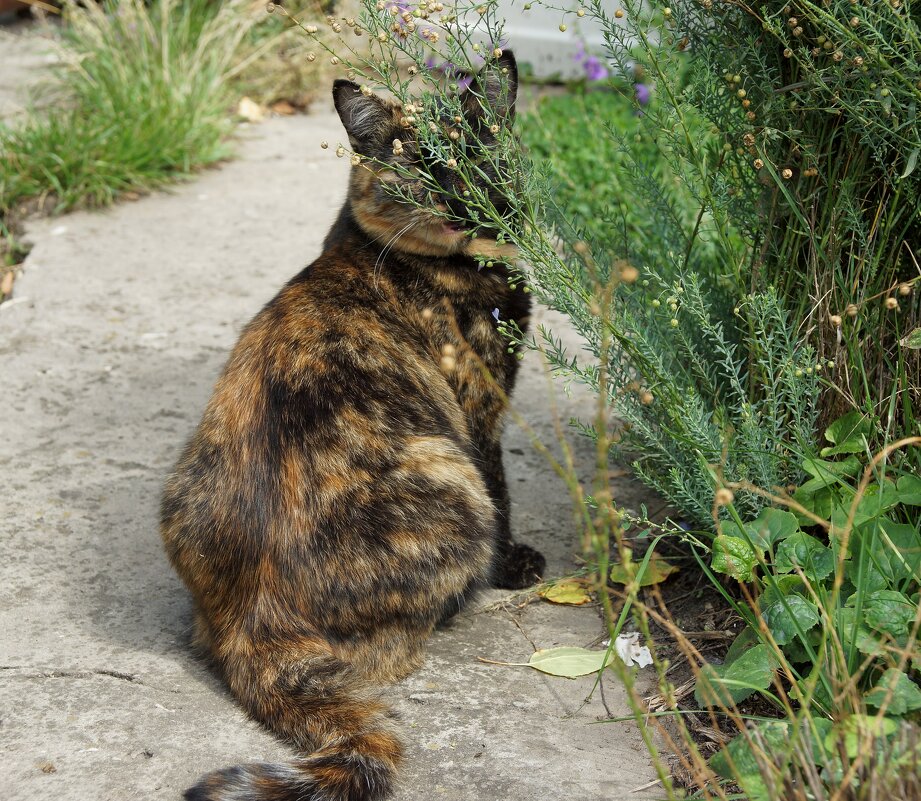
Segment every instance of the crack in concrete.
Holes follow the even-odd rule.
[[[21,666],[0,666],[0,671],[21,671],[12,675],[18,678],[36,679],[45,678],[74,678],[83,679],[98,676],[110,677],[136,684],[144,685],[136,674],[110,669],[74,670],[38,670]]]

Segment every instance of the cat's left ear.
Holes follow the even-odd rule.
[[[472,83],[460,98],[466,114],[472,117],[482,117],[487,115],[503,119],[511,120],[514,116],[518,85],[518,73],[516,59],[511,51],[504,51],[500,57],[494,61],[490,60],[473,79]]]
[[[367,95],[362,94],[360,87],[354,82],[338,78],[334,83],[333,90],[334,104],[347,133],[352,149],[363,155],[370,155],[374,145],[379,144],[383,135],[393,121],[392,112],[382,100],[373,94]]]

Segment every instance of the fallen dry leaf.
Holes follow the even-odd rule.
[[[285,100],[281,100],[272,104],[270,108],[273,113],[285,116],[295,115],[296,111],[295,107]]]
[[[546,600],[556,604],[581,605],[591,602],[592,599],[583,581],[575,579],[570,579],[557,582],[538,591],[538,595]]]
[[[678,571],[678,567],[669,563],[664,559],[653,553],[639,582],[639,586],[648,586],[661,583],[672,574]],[[641,564],[641,560],[631,564],[631,573],[621,564],[612,565],[610,573],[610,580],[614,583],[626,585],[631,581]]]
[[[237,108],[237,115],[247,121],[253,123],[262,121],[264,117],[264,111],[260,105],[248,97],[244,96],[240,101]]]
[[[12,270],[8,270],[3,276],[2,281],[0,281],[0,297],[4,298],[12,294],[15,277],[15,272]]]

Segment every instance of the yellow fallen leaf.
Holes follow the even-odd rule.
[[[0,298],[8,296],[12,294],[15,275],[14,270],[10,270],[4,274],[0,283]]]
[[[653,553],[639,581],[639,585],[644,587],[660,583],[679,570],[677,566],[671,564],[657,554]],[[630,564],[630,572],[621,564],[615,564],[611,566],[610,575],[610,580],[614,583],[626,585],[634,578],[643,561],[639,560]]]
[[[586,588],[584,582],[573,579],[557,582],[538,591],[539,596],[553,603],[573,605],[582,605],[591,602],[592,599]]]
[[[264,118],[264,111],[260,105],[245,95],[240,101],[237,108],[237,115],[246,121],[254,123],[259,122]]]
[[[296,109],[292,104],[285,100],[280,100],[271,105],[271,111],[276,114],[286,116],[294,115],[296,113]]]

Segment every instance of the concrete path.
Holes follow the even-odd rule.
[[[237,160],[175,189],[100,213],[84,213],[36,222],[28,232],[34,246],[11,302],[0,307],[0,363],[2,370],[0,477],[0,797],[6,801],[174,801],[202,772],[244,761],[285,759],[289,751],[245,718],[223,687],[189,651],[190,605],[186,592],[167,564],[156,527],[160,484],[195,424],[238,331],[284,282],[318,254],[322,238],[344,195],[348,165],[317,145],[342,138],[338,119],[326,113],[272,120],[244,132]],[[659,797],[657,789],[630,793],[656,777],[633,724],[594,722],[605,713],[599,693],[586,703],[592,680],[554,679],[526,668],[494,667],[476,658],[525,662],[535,646],[589,645],[603,632],[597,610],[534,603],[521,610],[480,611],[504,595],[493,591],[433,639],[426,667],[389,693],[404,720],[409,762],[396,801],[523,801],[545,797],[591,801]],[[579,548],[565,489],[513,425],[506,440],[516,536],[545,550],[553,575],[572,571]],[[546,438],[554,438],[547,381],[539,364],[529,356],[515,399],[519,409]],[[605,683],[606,704],[617,715],[628,713],[622,689],[611,676]],[[580,408],[563,398],[559,412],[564,421]],[[637,491],[628,485],[619,489],[621,500]],[[577,448],[590,461],[588,442]]]

